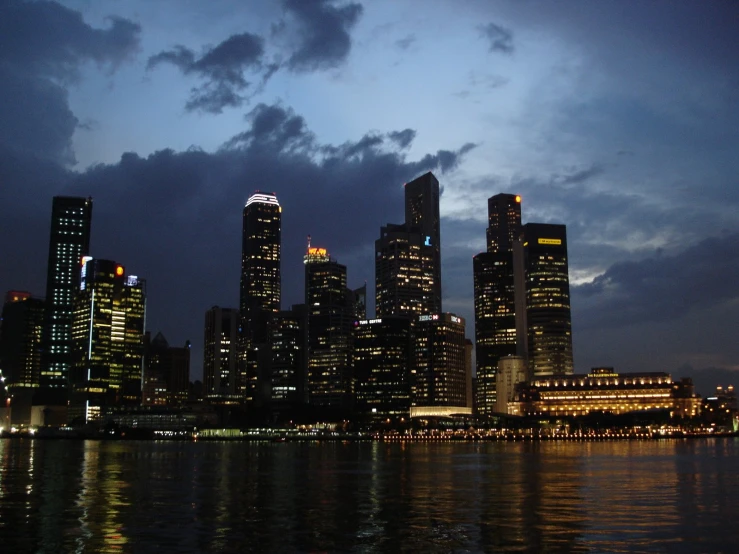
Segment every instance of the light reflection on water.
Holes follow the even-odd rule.
[[[736,501],[739,490],[739,441],[732,439],[626,442],[473,443],[277,443],[34,441],[0,439],[0,550],[4,552],[316,552],[639,552],[732,552],[739,541]]]

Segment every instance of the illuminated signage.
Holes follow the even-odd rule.
[[[362,320],[358,321],[357,324],[360,325],[364,325],[381,323],[383,319],[379,318],[378,319]]]
[[[427,246],[431,246],[431,237],[426,235],[424,245]]]
[[[324,248],[310,247],[308,250],[308,255],[311,256],[325,257],[327,254],[327,250]]]
[[[516,195],[515,197],[515,201],[516,203],[520,203],[521,201],[521,197],[520,195]]]
[[[429,321],[438,320],[439,318],[438,314],[434,314],[432,315],[420,315],[418,321]]]
[[[117,267],[116,265],[115,272],[116,276],[123,276],[124,272],[124,267],[119,265]]]
[[[461,318],[451,315],[453,316],[450,316],[453,323],[461,323]]]
[[[549,245],[561,245],[563,240],[559,239],[543,238],[539,238],[538,240],[538,244]]]
[[[86,274],[87,272],[86,267],[87,263],[93,259],[91,256],[83,256],[81,259],[81,263],[82,265],[80,273],[80,290],[85,290],[85,286]]]

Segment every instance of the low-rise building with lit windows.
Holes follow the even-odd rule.
[[[668,410],[678,416],[694,416],[700,411],[700,397],[693,392],[684,390],[686,386],[692,387],[692,383],[681,382],[675,383],[669,373],[661,372],[629,373],[619,374],[611,368],[593,368],[589,374],[560,375],[536,378],[529,382],[518,385],[517,400],[508,404],[508,413],[514,415],[557,416],[581,416],[593,412],[608,412],[614,414],[650,410]]]

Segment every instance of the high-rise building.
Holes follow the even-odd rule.
[[[516,314],[519,333],[526,336],[525,354],[528,359],[529,374],[534,377],[573,373],[572,336],[566,229],[564,225],[530,223],[523,225],[521,237],[515,247],[516,292],[518,305]]]
[[[238,354],[240,314],[239,310],[214,306],[205,313],[204,339],[204,358],[203,363],[204,393],[205,397],[209,402],[217,404],[239,404],[243,399],[237,386],[238,378]]]
[[[465,334],[465,319],[449,313],[420,315],[416,320],[413,333],[413,348],[411,366],[411,406],[422,408],[451,408],[460,413],[472,413],[468,405],[467,388]],[[412,410],[417,416],[422,414],[422,410]]]
[[[496,375],[498,360],[503,357],[517,354],[519,350],[517,343],[513,247],[521,231],[521,197],[513,194],[498,194],[488,199],[487,252],[480,253],[473,258],[476,354],[476,406],[478,417],[487,418],[495,411],[496,399]]]
[[[16,389],[27,388],[34,389],[39,386],[41,363],[42,333],[43,329],[45,304],[44,300],[32,297],[30,293],[18,291],[9,291],[6,295],[0,322],[0,366],[6,379],[5,384],[15,393]]]
[[[405,224],[388,224],[381,228],[381,235],[375,244],[375,290],[376,300],[375,305],[377,317],[396,315],[416,316],[428,313],[437,313],[441,311],[441,275],[439,197],[439,182],[430,172],[405,185]]]
[[[79,287],[79,271],[82,257],[89,253],[90,230],[93,204],[91,198],[57,196],[53,198],[46,289],[46,309],[40,382],[42,388],[63,391],[68,385],[69,373],[72,361],[72,327],[74,299]],[[66,402],[66,396],[57,400]]]
[[[434,312],[440,312],[442,307],[440,231],[440,187],[439,182],[431,172],[427,173],[405,184],[404,190],[405,194],[405,224],[409,229],[414,228],[419,230],[423,238],[423,244],[431,248],[433,261],[433,295],[432,300]]]
[[[281,294],[281,208],[276,196],[272,193],[258,192],[249,197],[243,210],[242,261],[240,296],[241,329],[238,391],[246,402],[255,405],[263,405],[268,399],[270,384],[270,369],[271,349],[269,345],[269,322],[271,315],[280,310]]]
[[[190,366],[190,353],[191,345],[190,341],[186,341],[184,347],[172,347],[160,331],[152,339],[149,332],[146,331],[144,345],[144,367],[142,405],[178,406],[185,403],[188,399]]]
[[[304,259],[305,265],[305,302],[308,312],[308,371],[309,401],[311,405],[328,408],[334,408],[346,411],[351,409],[354,391],[351,356],[352,327],[355,309],[351,293],[347,286],[347,271],[345,266],[332,259],[324,248],[311,247],[310,243]]]
[[[381,424],[396,426],[409,416],[411,401],[410,365],[411,331],[410,318],[403,316],[389,316],[381,318],[355,321],[353,354],[355,375],[357,382],[357,411],[362,421],[374,426]]]
[[[308,403],[308,310],[305,304],[293,305],[291,309],[277,312],[271,320],[271,343],[272,353],[271,376],[271,399],[270,404],[271,412],[277,421],[287,421],[304,406]]]
[[[133,275],[126,275],[124,266],[109,260],[95,259],[87,256],[82,259],[79,283],[79,290],[75,298],[72,332],[73,363],[70,372],[71,397],[70,401],[69,420],[75,422],[96,420],[100,417],[102,407],[125,403],[140,404],[141,396],[146,296],[145,281]]]

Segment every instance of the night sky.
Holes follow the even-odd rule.
[[[403,183],[432,170],[443,186],[441,201],[444,309],[467,318],[467,335],[473,339],[472,256],[485,248],[486,198],[501,192],[521,194],[524,222],[564,223],[568,232],[575,370],[584,373],[594,366],[614,366],[617,371],[670,371],[675,377],[691,375],[704,395],[715,385],[739,382],[739,2],[611,1],[529,2],[372,0],[363,3],[318,1],[84,0],[57,2],[0,1],[0,293],[14,288],[44,296],[51,204],[54,194],[94,197],[91,255],[124,263],[128,272],[148,280],[147,329],[162,332],[173,346],[193,340],[193,379],[201,376],[204,311],[214,305],[238,307],[242,211],[246,198],[257,189],[276,193],[282,205],[283,309],[303,300],[303,254],[307,235],[348,268],[349,285],[374,287],[373,246],[382,224],[403,222]]]

